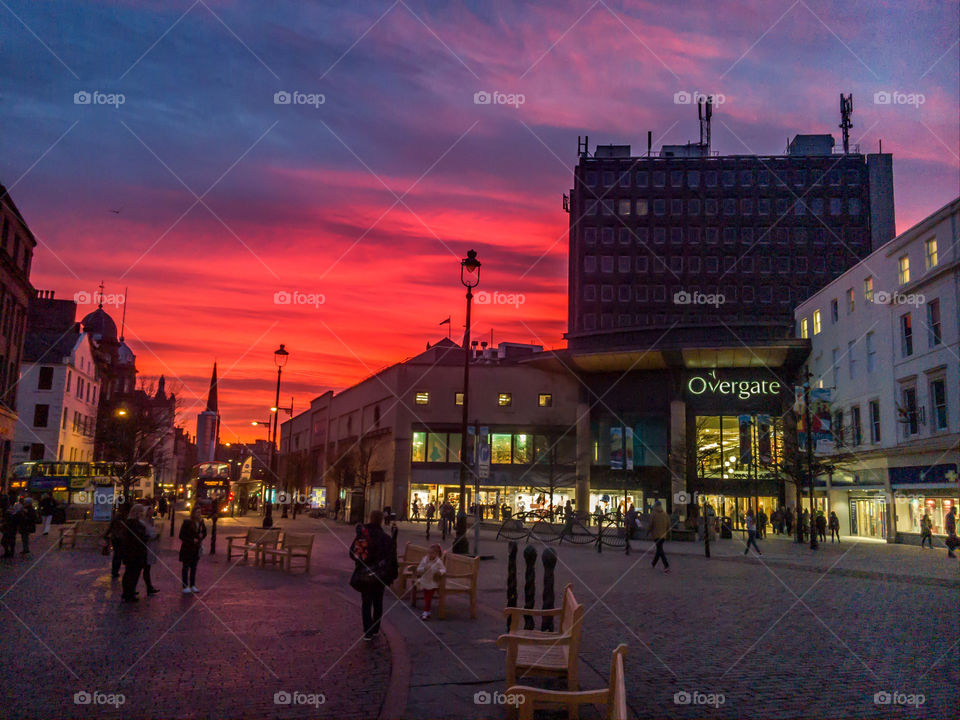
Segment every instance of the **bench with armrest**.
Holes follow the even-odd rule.
[[[438,591],[439,602],[438,611],[438,617],[442,620],[445,616],[446,599],[448,595],[457,594],[469,594],[470,608],[470,619],[476,619],[477,589],[480,558],[456,554],[448,551],[444,554],[442,559],[446,572],[440,579]]]
[[[533,609],[514,607],[503,608],[503,613],[509,622],[508,634],[523,634],[534,637],[541,636],[555,636],[564,632],[563,619],[571,616],[566,612],[568,603],[576,602],[572,588],[572,584],[567,584],[562,591],[561,607],[550,609]],[[539,630],[526,630],[521,627],[521,621],[524,616],[530,616],[534,618],[552,617],[556,619],[557,628],[552,632]]]
[[[292,569],[292,562],[294,558],[302,558],[304,562],[304,571],[309,573],[314,534],[298,534],[285,532],[278,547],[263,547],[260,552],[263,565],[267,563],[268,556],[272,564],[279,560],[281,568],[289,573]]]
[[[537,631],[512,631],[500,636],[497,641],[497,647],[506,650],[506,687],[515,686],[518,677],[557,677],[566,679],[568,691],[578,691],[578,655],[584,607],[576,600],[570,584],[564,588],[563,602],[559,612],[560,631],[556,633]],[[555,614],[552,610],[536,610],[521,608],[519,615],[534,615]],[[575,720],[577,716],[577,707],[570,704],[570,717]],[[515,609],[509,608],[511,616]]]
[[[429,554],[429,548],[411,543],[407,542],[404,548],[403,555],[398,561],[398,595],[402,597],[407,589],[408,582],[412,585],[416,579],[415,572],[421,560]]]
[[[61,549],[65,546],[72,548],[76,547],[77,540],[81,538],[94,538],[102,540],[108,527],[109,523],[100,521],[95,522],[91,520],[80,520],[68,523],[58,528],[59,535],[57,548]]]
[[[232,558],[232,553],[237,552],[238,556],[242,551],[244,561],[248,561],[250,552],[254,552],[254,562],[259,562],[261,551],[265,548],[276,548],[280,534],[279,529],[247,528],[245,535],[235,535],[227,536],[228,548],[228,563]]]
[[[545,707],[566,706],[571,717],[576,717],[576,708],[584,704],[603,705],[606,709],[605,717],[609,720],[627,720],[627,712],[624,665],[624,659],[628,645],[620,644],[613,652],[608,689],[581,691],[548,690],[527,686],[514,685],[508,688],[507,693],[515,698],[519,712],[519,720],[532,720],[536,709]]]

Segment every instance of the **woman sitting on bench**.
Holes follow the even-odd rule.
[[[416,605],[417,588],[422,589],[424,594],[424,610],[421,616],[421,620],[428,620],[431,615],[430,611],[433,595],[438,587],[441,576],[445,574],[446,570],[441,558],[442,550],[439,544],[432,544],[429,549],[429,553],[420,562],[416,570],[417,579],[413,587],[412,604]]]

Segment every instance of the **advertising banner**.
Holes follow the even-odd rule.
[[[832,454],[835,450],[835,443],[831,423],[831,407],[832,391],[828,388],[811,388],[809,392],[813,450],[816,455]],[[807,444],[806,409],[804,405],[804,393],[803,388],[795,388],[798,419],[798,436],[799,448],[801,452],[806,452]]]

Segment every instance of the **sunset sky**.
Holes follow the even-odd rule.
[[[273,400],[273,351],[281,341],[291,353],[281,397],[298,411],[325,390],[342,388],[446,335],[439,322],[451,315],[454,339],[462,332],[464,303],[457,262],[473,247],[483,264],[481,290],[521,295],[513,305],[476,304],[476,333],[504,340],[564,346],[567,225],[560,198],[571,186],[578,136],[645,149],[648,129],[656,146],[698,139],[696,108],[673,102],[677,91],[720,93],[713,124],[713,148],[724,154],[779,154],[795,133],[832,133],[839,139],[839,93],[854,93],[853,140],[865,151],[893,152],[897,227],[900,232],[958,195],[958,4],[954,2],[789,2],[448,2],[413,0],[352,2],[176,0],[160,3],[5,0],[1,7],[0,176],[38,239],[32,284],[66,298],[85,293],[77,319],[90,311],[99,281],[105,282],[109,311],[120,323],[119,293],[127,294],[126,336],[144,376],[163,375],[184,389],[183,424],[193,434],[214,359],[219,363],[224,440],[261,438],[248,423],[266,415]],[[518,106],[473,103],[477,91],[523,94]],[[74,103],[75,92],[123,94],[123,105]],[[323,95],[323,104],[275,104],[280,91]],[[922,104],[874,104],[879,91],[922,95]],[[277,293],[301,293],[316,304],[277,304]]]

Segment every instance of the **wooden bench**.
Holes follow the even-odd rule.
[[[555,637],[566,631],[563,622],[565,617],[571,617],[566,608],[571,602],[576,603],[571,584],[567,584],[561,594],[561,607],[550,609],[533,609],[514,607],[503,608],[503,613],[508,621],[508,634],[519,634],[531,637]],[[521,627],[521,620],[524,616],[539,617],[554,617],[556,621],[556,627],[554,631],[526,630]]]
[[[278,548],[263,546],[260,551],[261,563],[265,565],[269,555],[272,564],[278,560],[282,569],[289,573],[292,569],[292,559],[297,558],[304,558],[304,571],[309,573],[314,534],[297,534],[284,532]]]
[[[518,677],[557,677],[566,679],[568,691],[578,691],[578,655],[584,608],[575,598],[571,584],[564,588],[563,601],[559,614],[561,631],[554,633],[535,631],[512,631],[500,636],[497,641],[498,648],[506,649],[506,683],[508,688],[516,685]],[[520,615],[554,615],[555,611],[520,608]],[[575,720],[577,716],[577,706],[570,703],[570,717]]]
[[[102,539],[108,527],[109,523],[99,521],[95,522],[91,520],[80,520],[67,523],[58,528],[59,535],[58,540],[58,550],[66,546],[72,548],[76,548],[76,543],[79,538],[93,538]]]
[[[255,557],[255,562],[259,562],[261,551],[265,548],[275,548],[279,540],[279,529],[248,528],[244,535],[235,535],[227,536],[228,548],[228,563],[232,558],[232,554],[235,550],[239,555],[242,551],[244,561],[249,561],[249,553],[253,550]]]
[[[406,591],[408,581],[412,584],[415,579],[415,575],[416,569],[422,559],[429,554],[429,548],[408,542],[404,547],[403,556],[398,561],[398,595],[402,597]]]
[[[470,602],[470,619],[476,619],[476,613],[478,575],[480,558],[456,554],[449,552],[444,553],[442,560],[447,572],[440,579],[438,591],[439,602],[438,611],[438,617],[444,620],[447,595],[458,594],[468,594]]]
[[[572,718],[577,714],[575,709],[584,704],[603,705],[606,709],[605,717],[609,720],[628,720],[626,700],[624,661],[628,645],[620,644],[614,651],[612,657],[609,684],[607,689],[584,691],[569,691],[547,690],[527,686],[517,685],[509,687],[507,691],[508,696],[512,695],[519,712],[519,720],[533,720],[535,709],[556,706],[567,706]]]

